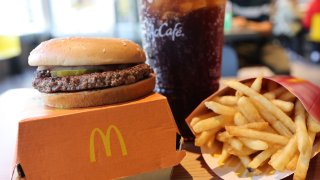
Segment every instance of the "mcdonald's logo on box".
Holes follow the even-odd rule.
[[[132,176],[171,167],[178,164],[186,154],[181,151],[175,151],[175,140],[177,129],[166,98],[158,94],[154,94],[138,100],[126,103],[114,105],[82,109],[53,109],[43,106],[37,102],[36,98],[26,104],[27,112],[26,110],[19,124],[19,130],[17,142],[17,147],[16,162],[23,171],[28,180],[37,179],[111,179]]]
[[[127,151],[126,145],[122,135],[119,129],[114,125],[110,125],[107,130],[107,132],[105,135],[103,132],[100,128],[94,128],[91,133],[90,138],[90,161],[92,162],[96,162],[95,153],[95,144],[94,146],[95,139],[95,135],[98,134],[101,138],[106,152],[106,156],[108,157],[112,156],[111,155],[110,136],[111,130],[114,130],[118,138],[121,149],[122,155],[125,156],[128,154]]]

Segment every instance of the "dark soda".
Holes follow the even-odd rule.
[[[185,122],[185,118],[193,111],[200,102],[213,93],[218,90],[221,66],[223,39],[224,5],[219,5],[205,6],[195,9],[189,8],[189,11],[181,12],[181,6],[175,9],[174,0],[170,10],[164,11],[165,7],[159,8],[147,4],[152,0],[142,1],[141,16],[143,35],[143,45],[148,58],[147,63],[155,70],[157,77],[156,91],[167,97],[181,135],[186,138],[192,138],[193,136]]]

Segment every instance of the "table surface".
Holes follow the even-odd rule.
[[[13,106],[17,112],[24,106],[24,101],[28,96],[35,92],[30,89],[14,89],[16,90],[11,90],[1,95],[0,96],[0,160],[0,180],[5,179],[10,179],[9,177],[11,173],[10,171],[11,165],[13,161],[14,155],[16,138],[18,129],[18,122],[13,120],[11,121],[5,120],[9,117],[13,117],[12,112],[7,111],[7,109],[13,109]],[[179,165],[173,168],[172,179],[219,179],[210,169],[206,164],[201,155],[199,148],[194,146],[192,142],[187,142],[183,144],[183,148],[186,152],[186,156]],[[320,171],[315,168],[319,165],[320,167],[320,158],[316,155],[311,161],[310,167],[308,173],[307,179],[320,179]],[[290,176],[285,179],[292,179],[292,176]],[[16,101],[19,100],[19,103]]]
[[[225,31],[224,34],[224,40],[226,43],[235,41],[250,40],[254,40],[258,39],[262,37],[262,35],[255,31],[245,28],[232,27],[229,31]]]

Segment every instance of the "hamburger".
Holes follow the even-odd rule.
[[[124,102],[145,96],[153,91],[155,84],[155,77],[152,70],[145,62],[146,58],[142,48],[138,45],[128,40],[111,38],[85,38],[76,37],[72,38],[61,38],[53,39],[43,42],[30,53],[28,60],[29,66],[38,66],[35,79],[32,84],[34,88],[41,92],[45,104],[52,107],[63,108],[74,108],[96,106]]]

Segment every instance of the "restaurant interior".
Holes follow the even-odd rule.
[[[320,0],[227,0],[224,12],[222,59],[221,68],[221,77],[217,80],[218,84],[227,80],[240,80],[258,77],[270,77],[277,75],[293,76],[297,82],[301,79],[309,81],[316,85],[320,86]],[[5,108],[7,104],[1,104],[1,100],[6,100],[12,109],[14,103],[9,98],[18,99],[24,96],[10,97],[14,89],[18,92],[20,88],[28,94],[27,88],[31,90],[37,67],[28,65],[28,59],[30,52],[43,42],[55,38],[80,37],[118,38],[131,40],[144,48],[145,42],[140,14],[140,5],[137,0],[66,0],[62,1],[46,0],[1,0],[0,5],[0,108]],[[207,168],[203,161],[199,156],[199,149],[189,144],[190,152],[195,154],[187,156],[186,160],[188,169],[183,166],[179,166],[174,171],[173,179],[187,179],[194,175],[198,177],[216,177],[212,172],[206,171],[204,175],[197,168]],[[318,158],[311,161],[310,170],[314,173],[306,177],[316,177],[317,170],[315,164],[320,163]],[[16,143],[7,141],[11,149],[7,149],[8,154],[13,154]],[[0,132],[0,140],[5,141],[5,136],[10,130]],[[0,124],[6,129],[5,121],[1,122],[2,115],[0,115]],[[179,147],[179,134],[175,146]],[[201,164],[197,164],[193,161],[201,159]],[[11,123],[9,129],[18,124]],[[4,176],[4,172],[0,172],[0,179]],[[150,3],[158,0],[144,0]],[[146,116],[153,113],[146,110]],[[6,164],[13,159],[8,158]],[[176,114],[169,116],[176,118]],[[147,55],[147,64],[150,62]],[[178,67],[184,67],[183,63]],[[68,112],[63,110],[61,114]],[[235,94],[239,92],[236,88]],[[171,107],[174,111],[178,110]]]
[[[141,38],[137,2],[133,0],[112,0],[108,1],[96,0],[72,0],[64,1],[38,0],[30,1],[11,0],[1,2],[0,9],[1,17],[0,44],[0,93],[13,88],[31,87],[31,83],[34,69],[29,66],[27,62],[30,51],[43,41],[57,37],[79,36],[106,37],[116,37],[129,39],[141,44]],[[261,32],[255,27],[245,26],[242,20],[245,18],[238,18],[239,8],[235,8],[237,12],[233,12],[232,3],[228,3],[226,10],[224,32],[224,41],[222,71],[222,77],[237,77],[244,78],[248,76],[260,75],[287,74],[307,79],[315,83],[320,84],[319,32],[319,12],[312,12],[312,17],[308,11],[311,1],[305,0],[278,0],[271,3],[268,20],[271,26],[265,32]],[[314,17],[312,21],[306,19]],[[250,51],[260,52],[254,54]],[[257,48],[260,50],[252,50]]]

